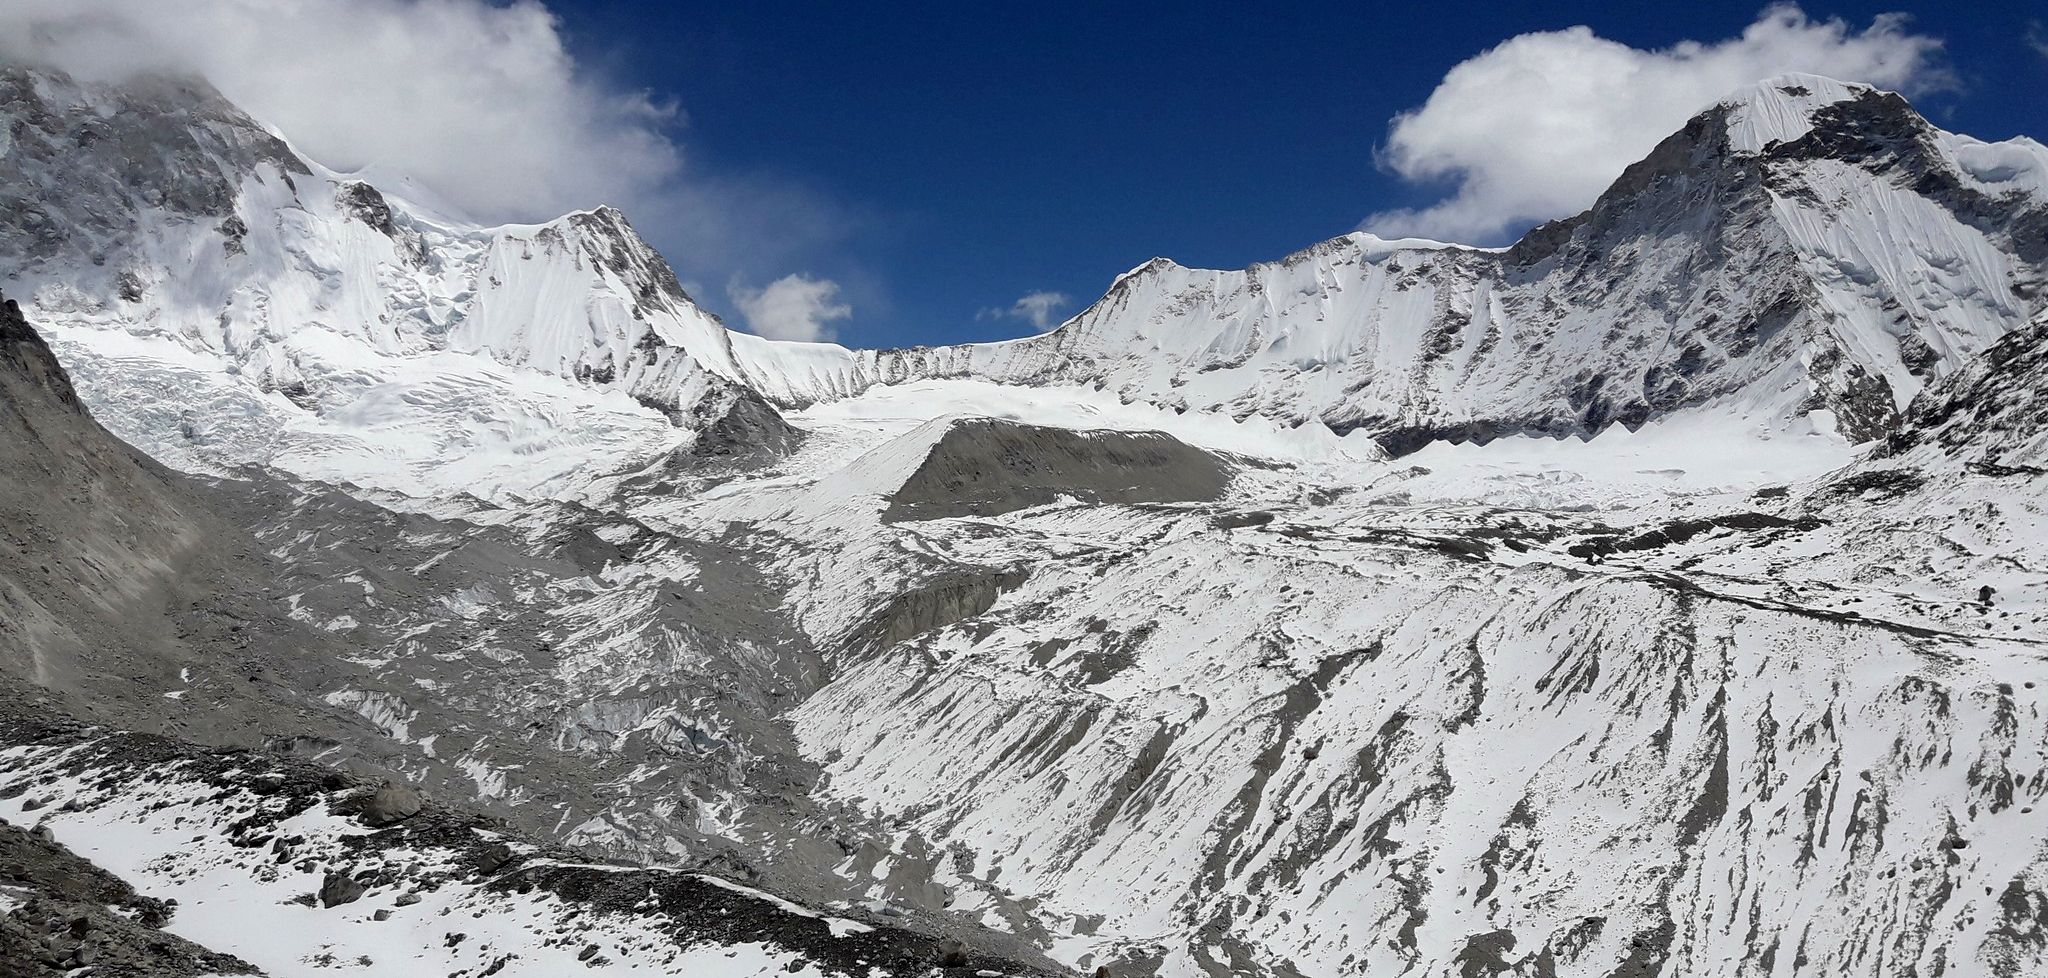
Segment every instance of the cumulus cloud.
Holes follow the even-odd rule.
[[[82,78],[112,81],[140,71],[200,74],[241,107],[285,135],[302,154],[335,168],[411,177],[461,212],[485,222],[537,221],[606,202],[622,207],[652,241],[696,274],[713,277],[796,261],[795,256],[837,240],[846,231],[847,215],[801,188],[741,176],[692,172],[678,138],[684,118],[675,103],[604,78],[570,56],[553,12],[535,0],[8,0],[0,6],[0,59],[58,67]]]
[[[979,320],[1015,319],[1027,322],[1038,332],[1045,332],[1060,324],[1062,320],[1056,318],[1059,312],[1072,304],[1072,298],[1064,293],[1040,290],[1028,293],[1006,308],[986,308],[976,315]]]
[[[1803,71],[1912,92],[1949,86],[1938,39],[1910,32],[1902,15],[1882,15],[1860,31],[1840,19],[1814,20],[1793,5],[1768,7],[1739,37],[1712,43],[1688,41],[1661,50],[1642,50],[1599,37],[1586,27],[1519,35],[1454,67],[1421,107],[1396,115],[1380,155],[1381,165],[1411,182],[1451,184],[1451,194],[1432,206],[1374,213],[1360,227],[1387,236],[1416,235],[1458,241],[1488,242],[1531,222],[1568,215],[1588,206],[1621,172],[1696,113],[1742,86],[1788,71]]]
[[[749,331],[771,339],[805,341],[828,341],[834,338],[830,323],[852,317],[852,306],[838,301],[839,286],[835,281],[791,273],[762,288],[753,288],[736,279],[728,287],[729,296],[741,312]]]
[[[648,194],[680,173],[682,154],[669,135],[677,110],[635,92],[609,89],[582,75],[565,49],[552,13],[532,0],[497,7],[481,0],[209,0],[176,4],[155,0],[12,0],[0,17],[0,50],[17,59],[44,61],[84,77],[107,80],[143,70],[197,72],[247,111],[283,132],[304,154],[342,169],[378,164],[416,178],[450,201],[484,219],[541,218],[607,201],[619,203]]]

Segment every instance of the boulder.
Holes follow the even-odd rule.
[[[516,857],[515,851],[507,844],[501,842],[492,844],[478,851],[474,857],[474,865],[480,874],[491,874],[512,862]]]
[[[319,900],[326,909],[354,902],[361,898],[365,891],[365,886],[353,879],[340,873],[328,872],[325,877],[318,893]]]
[[[394,824],[418,813],[422,808],[423,802],[418,792],[408,786],[388,782],[361,801],[358,814],[362,822],[368,826],[380,828]]]

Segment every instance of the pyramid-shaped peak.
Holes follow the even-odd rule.
[[[1845,82],[1810,73],[1786,73],[1743,87],[1718,103],[1729,109],[1728,128],[1732,147],[1740,151],[1758,152],[1771,143],[1795,140],[1811,131],[1815,113],[1829,105],[1858,98],[1875,90],[1871,85]]]

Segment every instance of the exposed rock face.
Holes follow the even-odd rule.
[[[109,274],[120,271],[134,229],[159,211],[211,225],[234,217],[239,188],[233,174],[267,165],[285,182],[307,177],[311,171],[284,144],[203,82],[186,78],[141,78],[122,86],[94,91],[88,111],[86,92],[57,75],[0,65],[0,112],[11,125],[7,152],[0,157],[0,257],[12,272],[86,273],[76,262],[81,257],[115,265]],[[62,173],[62,190],[48,186],[44,177]]]
[[[396,221],[391,206],[376,188],[358,179],[339,183],[336,192],[336,201],[343,212],[390,239],[407,262],[414,266],[422,265],[429,259],[423,238],[409,228],[401,228]],[[247,252],[241,242],[246,235],[246,228],[223,227],[224,245],[230,254]]]
[[[0,973],[24,978],[75,974],[82,965],[93,965],[96,974],[195,978],[202,975],[249,974],[256,969],[231,955],[216,953],[163,930],[177,907],[138,893],[132,885],[50,838],[0,821],[0,867],[6,867],[0,886],[9,898],[11,912],[0,913]]]
[[[1064,496],[1095,503],[1215,501],[1230,481],[1230,467],[1213,455],[1158,432],[1076,431],[982,419],[958,421],[945,432],[910,478],[894,494],[884,520],[932,519],[963,516],[989,516],[1049,503]]]
[[[1903,456],[1924,445],[1980,469],[2038,476],[2048,470],[2048,314],[2028,326],[2009,335],[1976,360],[1929,389],[1916,399],[1905,416],[1904,426],[1884,445],[1884,455]]]
[[[255,544],[245,531],[221,521],[193,497],[182,479],[113,438],[85,412],[65,371],[11,298],[0,303],[0,609],[0,672],[37,682],[109,716],[124,713],[135,726],[169,725],[173,714],[234,742],[260,739],[273,721],[299,712],[276,703],[245,680],[277,647],[291,647],[316,655],[337,650],[324,636],[303,629],[258,596],[277,572],[251,553]],[[217,683],[222,693],[212,710],[196,715],[163,698],[160,690],[187,687],[192,682]],[[323,723],[304,717],[303,729],[325,730]]]
[[[760,462],[781,458],[796,450],[802,439],[801,432],[792,426],[764,399],[750,389],[737,387],[723,406],[724,410],[708,423],[697,426],[701,433],[690,448],[691,457]],[[715,401],[700,402],[703,409],[715,410],[718,405]]]
[[[339,185],[336,192],[337,200],[347,213],[375,230],[388,236],[396,235],[397,231],[389,204],[375,187],[361,181],[348,181]]]
[[[32,422],[31,417],[51,408],[77,415],[85,414],[69,379],[41,337],[27,322],[14,298],[0,299],[0,365],[5,367],[0,379],[10,385],[6,402],[10,418],[18,432],[24,432]],[[39,393],[13,387],[24,383],[40,388]]]
[[[1019,568],[982,571],[970,569],[937,577],[893,597],[854,641],[855,645],[871,644],[886,647],[979,615],[990,609],[1002,594],[1017,587],[1029,575]]]

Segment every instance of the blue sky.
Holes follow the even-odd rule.
[[[1540,5],[1523,3],[1336,4],[650,4],[612,0],[558,0],[552,5],[580,61],[676,100],[687,117],[679,136],[692,169],[798,187],[830,212],[831,230],[755,277],[796,273],[834,280],[852,317],[834,321],[837,338],[852,345],[897,345],[1014,335],[1032,328],[1025,317],[990,314],[1031,292],[1065,293],[1070,314],[1098,295],[1114,275],[1158,253],[1192,265],[1233,267],[1280,256],[1396,208],[1426,206],[1446,193],[1446,182],[1408,180],[1375,162],[1395,114],[1422,105],[1452,67],[1516,35],[1586,24],[1600,37],[1645,50],[1736,37],[1760,15],[1758,3]],[[1856,31],[1892,10],[1912,16],[1904,30],[1942,41],[1934,60],[1953,77],[1925,88],[1915,101],[1942,126],[1987,138],[2048,134],[2048,57],[2039,4],[1916,4],[1806,3],[1810,18],[1842,18]],[[704,301],[731,312],[727,283],[696,281]]]
[[[1721,95],[1770,75],[1800,69],[1904,91],[1941,126],[1984,138],[2048,134],[2048,3],[2007,0],[1959,5],[1924,2],[1614,4],[1442,3],[934,4],[653,3],[642,0],[208,0],[11,0],[0,4],[0,59],[46,63],[84,76],[117,79],[141,70],[197,73],[320,163],[355,170],[485,223],[547,221],[569,210],[615,203],[667,255],[692,293],[734,326],[784,338],[834,338],[853,345],[910,345],[1020,335],[1079,311],[1119,273],[1159,254],[1193,265],[1240,268],[1357,228],[1481,244],[1503,243],[1533,223],[1582,210],[1620,170]]]

